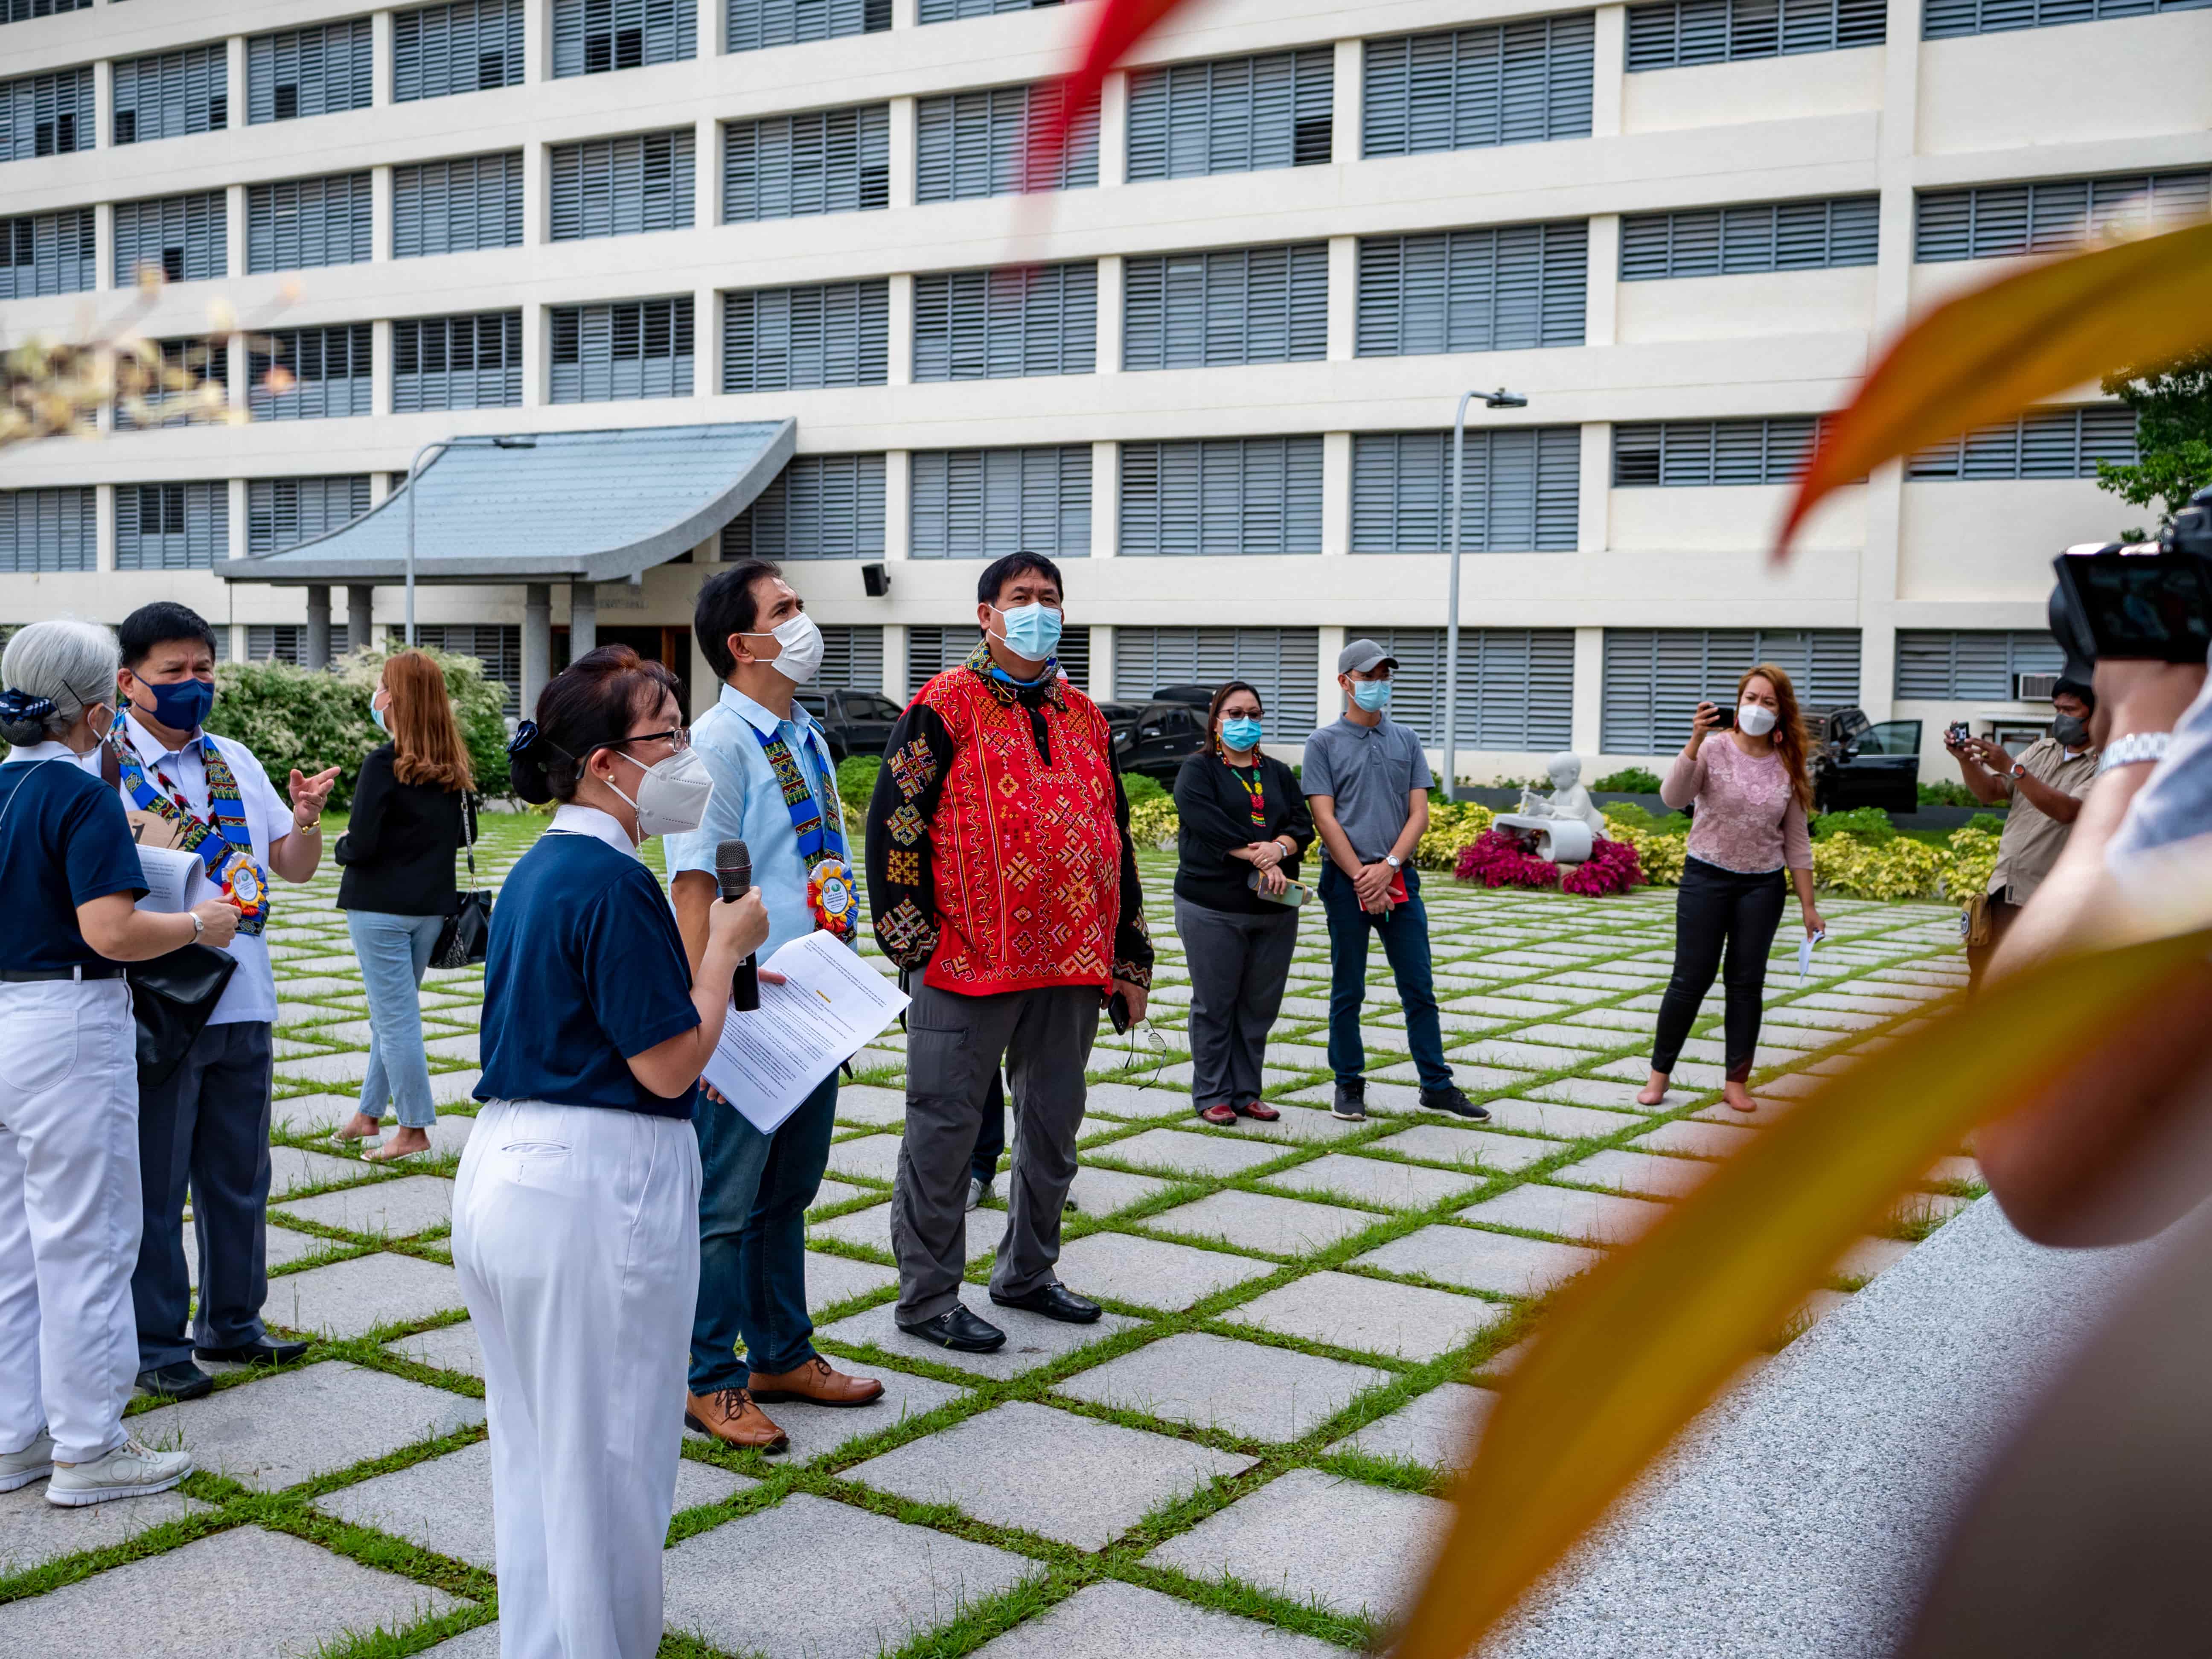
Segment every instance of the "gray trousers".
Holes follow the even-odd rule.
[[[1192,994],[1187,1025],[1194,1069],[1193,1093],[1195,1108],[1250,1102],[1262,1093],[1261,1068],[1267,1038],[1278,1016],[1297,942],[1298,912],[1287,907],[1263,915],[1226,912],[1198,905],[1177,896],[1173,903],[1177,931],[1185,948]]]
[[[923,984],[915,988],[908,1015],[907,1112],[891,1210],[891,1238],[901,1279],[896,1320],[915,1325],[944,1314],[957,1304],[967,1255],[965,1202],[970,1160],[990,1083],[1004,1057],[1015,1114],[1015,1135],[1006,1231],[998,1246],[991,1291],[1016,1297],[1054,1282],[1064,1203],[1077,1169],[1075,1144],[1085,1111],[1086,1066],[1103,1006],[1097,987],[1048,988],[982,996],[959,995]]]

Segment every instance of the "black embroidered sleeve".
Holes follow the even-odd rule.
[[[893,729],[866,813],[866,855],[872,926],[878,945],[896,966],[909,972],[925,968],[934,951],[940,929],[933,884],[933,852],[929,829],[952,758],[952,740],[940,715],[919,701],[908,708]]]
[[[1111,972],[1113,979],[1150,988],[1155,955],[1143,913],[1143,897],[1130,829],[1128,805],[1119,770],[1115,771],[1115,806],[1120,848],[1119,908],[1115,927]]]

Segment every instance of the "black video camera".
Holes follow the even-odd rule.
[[[2154,545],[2112,544],[2061,554],[2053,563],[2057,579],[2047,608],[2050,630],[2065,654],[2064,678],[2088,684],[2099,659],[2202,663],[2212,653],[2212,488],[2197,492]]]

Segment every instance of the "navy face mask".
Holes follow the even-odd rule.
[[[153,696],[152,717],[161,724],[173,730],[187,732],[198,731],[216,702],[213,681],[188,678],[181,681],[165,684],[139,682]]]

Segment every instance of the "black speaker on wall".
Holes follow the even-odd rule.
[[[890,579],[885,564],[881,562],[871,562],[861,565],[860,571],[865,592],[869,598],[886,597],[890,585]]]

